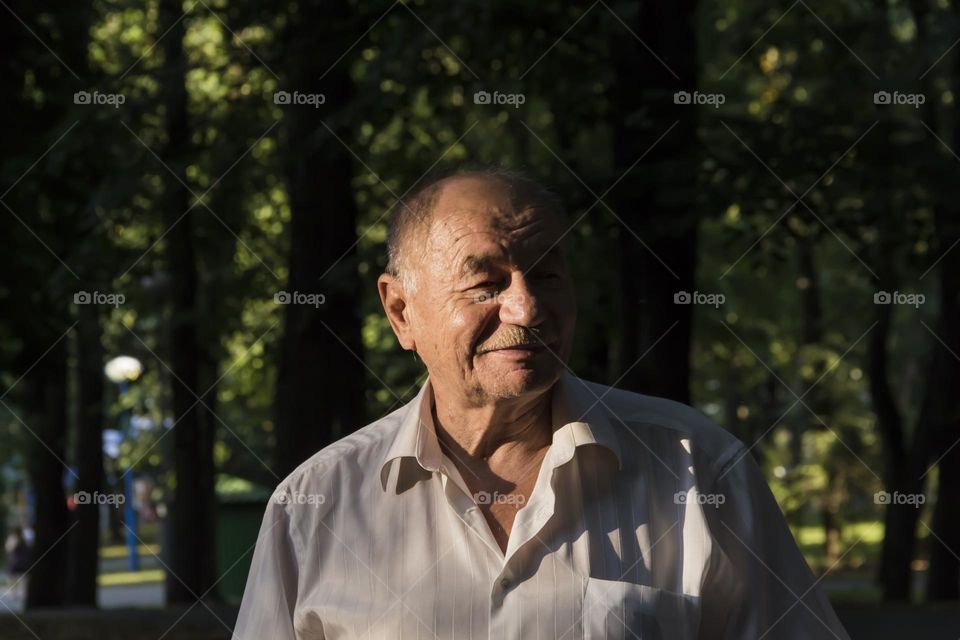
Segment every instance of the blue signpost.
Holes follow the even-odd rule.
[[[126,530],[126,544],[128,551],[128,567],[131,572],[138,571],[140,566],[138,549],[137,516],[134,503],[134,471],[132,466],[123,473],[124,511],[124,522]],[[118,356],[107,363],[104,369],[106,376],[119,387],[119,397],[122,405],[128,389],[129,382],[136,380],[142,371],[142,365],[137,359],[127,356]],[[121,437],[120,443],[131,438],[131,411],[124,407],[121,417],[120,433]]]
[[[132,466],[123,473],[124,499],[124,520],[126,528],[126,543],[128,551],[128,571],[135,572],[139,570],[139,554],[138,550],[137,517],[134,502],[134,471]],[[123,422],[121,432],[123,436],[122,442],[130,437],[131,422],[130,409],[124,409],[122,416]],[[128,383],[125,378],[119,384],[121,403],[127,391]]]

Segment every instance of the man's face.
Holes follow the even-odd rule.
[[[409,301],[410,329],[418,353],[427,366],[435,386],[457,390],[473,403],[484,404],[496,399],[514,398],[545,391],[558,379],[570,354],[576,317],[574,289],[559,243],[564,231],[557,216],[518,187],[494,178],[474,177],[447,180],[437,198],[429,228],[405,248],[413,254],[408,263],[416,272],[417,288]]]

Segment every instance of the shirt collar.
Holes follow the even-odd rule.
[[[616,432],[604,410],[603,403],[590,391],[585,382],[568,372],[564,372],[554,387],[552,399],[553,443],[555,460],[566,461],[572,457],[577,447],[588,445],[601,445],[613,452],[617,459],[618,467],[622,468],[621,450]],[[397,433],[382,463],[380,470],[381,487],[386,490],[393,460],[413,458],[424,471],[432,472],[439,470],[442,465],[443,455],[439,446],[432,415],[432,409],[434,401],[432,385],[429,376],[418,393],[407,405]]]

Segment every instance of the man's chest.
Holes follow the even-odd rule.
[[[329,581],[322,592],[298,605],[294,618],[299,638],[454,638],[577,639],[586,638],[697,639],[700,611],[699,598],[647,585],[585,577],[551,558],[539,572],[522,578],[494,577],[494,571],[473,570],[451,571],[426,566],[421,574],[412,573],[409,582],[398,584],[364,575],[364,567],[354,567],[356,577],[369,579],[351,582]]]
[[[295,619],[303,638],[490,637],[520,638],[695,637],[700,612],[696,586],[706,565],[708,550],[684,541],[700,525],[691,509],[664,509],[662,503],[653,507],[643,482],[620,489],[597,479],[554,482],[552,500],[539,500],[514,513],[509,554],[497,542],[487,515],[480,507],[486,497],[467,496],[448,484],[422,485],[377,505],[375,509],[345,510],[324,525],[311,566],[304,568]]]

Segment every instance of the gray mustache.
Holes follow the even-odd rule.
[[[478,346],[477,351],[480,354],[490,351],[507,348],[530,346],[542,346],[553,342],[552,336],[547,336],[541,329],[532,327],[510,326],[497,333]]]

